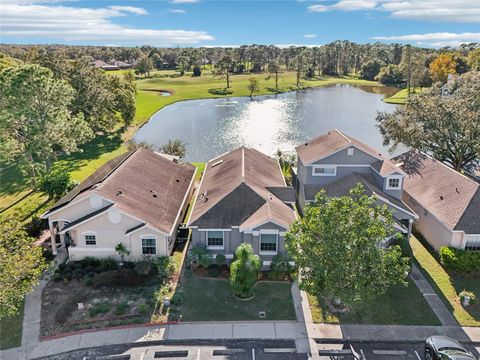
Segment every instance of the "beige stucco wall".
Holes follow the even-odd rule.
[[[157,256],[164,256],[169,254],[166,250],[166,238],[156,230],[147,228],[141,229],[131,234],[125,235],[125,231],[141,223],[127,215],[121,214],[120,222],[113,223],[108,213],[116,210],[110,208],[108,211],[89,221],[77,226],[70,233],[75,245],[69,248],[71,260],[76,261],[88,256],[99,257],[99,258],[112,257],[119,260],[120,258],[115,248],[120,242],[124,244],[130,253],[125,259],[133,261],[143,258],[142,252],[141,239],[142,235],[152,235],[156,237],[157,241]],[[96,245],[85,245],[84,234],[92,233],[96,235]]]
[[[456,232],[449,229],[433,215],[424,209],[421,205],[408,195],[404,195],[404,200],[410,208],[418,214],[419,218],[415,226],[416,228],[436,251],[439,251],[442,246],[451,246],[459,248],[464,248],[463,239],[463,232]]]
[[[66,220],[70,222],[74,221],[79,218],[108,205],[110,203],[99,197],[97,197],[99,202],[97,203],[98,207],[94,208],[90,199],[90,195],[81,200],[76,203],[68,205],[60,209],[49,217],[50,222],[54,222],[60,220]]]

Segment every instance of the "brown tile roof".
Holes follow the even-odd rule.
[[[58,208],[86,193],[95,193],[115,203],[117,208],[165,233],[169,234],[171,231],[186,194],[190,186],[195,170],[193,165],[184,163],[180,164],[170,161],[159,154],[143,148],[139,148],[104,165],[87,179],[71,194],[67,196],[60,206],[57,205],[54,209]]]
[[[429,212],[433,214],[449,228],[453,230],[462,230],[470,234],[480,234],[480,185],[475,181],[459,173],[441,162],[421,153],[412,150],[394,158],[408,175],[404,180],[404,190]]]
[[[242,147],[209,161],[206,165],[200,189],[188,225],[215,228],[228,228],[232,226],[240,226],[249,220],[260,221],[266,215],[260,209],[266,204],[271,194],[274,199],[273,204],[274,209],[269,209],[268,216],[273,217],[269,220],[277,221],[288,226],[295,218],[293,210],[272,194],[266,187],[286,187],[285,183],[277,161],[270,157],[254,149]]]
[[[296,147],[297,154],[304,165],[312,164],[311,163],[335,153],[350,146],[354,146],[379,160],[371,165],[383,176],[395,172],[402,172],[394,164],[375,149],[350,136],[345,135],[335,128],[322,135]]]

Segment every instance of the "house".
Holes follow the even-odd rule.
[[[413,221],[418,216],[402,200],[404,179],[406,174],[391,161],[374,149],[363,143],[334,129],[297,147],[298,162],[293,177],[299,208],[302,212],[304,207],[314,200],[317,193],[323,189],[329,197],[348,196],[350,190],[359,183],[363,185],[366,194],[377,198],[379,204],[386,204],[394,213],[395,229],[410,236]]]
[[[70,260],[79,260],[88,256],[101,257],[118,257],[115,247],[122,242],[130,253],[126,258],[133,261],[146,256],[166,256],[171,253],[176,239],[177,229],[184,216],[193,191],[196,169],[192,164],[179,163],[171,158],[144,148],[138,148],[106,163],[73,190],[63,197],[41,217],[48,220],[53,245],[58,233],[63,246],[66,239],[70,240],[69,256]],[[56,254],[56,246],[52,246],[52,251]]]
[[[420,216],[416,228],[424,237],[437,252],[442,246],[450,246],[461,249],[480,250],[480,186],[479,182],[460,173],[425,154],[413,150],[394,158],[408,175],[404,180],[404,201]]]
[[[193,209],[187,226],[192,230],[192,246],[202,246],[210,250],[214,255],[224,254],[228,260],[232,260],[236,248],[242,243],[248,243],[252,245],[254,252],[260,256],[264,266],[269,266],[274,255],[285,252],[285,241],[284,236],[287,229],[296,217],[294,210],[295,197],[292,187],[287,187],[282,173],[278,161],[256,150],[246,147],[242,147],[210,160],[206,165]]]

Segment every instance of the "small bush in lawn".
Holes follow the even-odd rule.
[[[114,314],[118,316],[124,315],[127,311],[129,309],[129,305],[126,303],[123,303],[119,304],[115,307]]]
[[[95,305],[91,308],[88,311],[89,316],[92,317],[97,317],[98,315],[102,315],[108,313],[110,310],[110,305],[107,303],[101,303],[96,305]]]
[[[226,259],[225,255],[221,254],[217,254],[219,255],[216,255],[215,260],[216,265],[218,265],[220,267],[224,266],[226,263]]]
[[[468,273],[473,272],[480,271],[480,252],[476,252],[468,250],[462,250],[450,247],[445,246],[440,249],[440,260],[443,265],[448,269],[452,270],[459,273]]]
[[[251,245],[247,243],[243,243],[236,249],[234,261],[230,264],[230,284],[236,296],[244,298],[252,296],[257,279],[259,270],[261,265],[259,256],[255,254]]]
[[[148,313],[149,309],[148,305],[144,303],[142,303],[138,308],[138,313],[141,315],[146,315]]]
[[[214,264],[209,267],[208,267],[207,271],[209,275],[209,276],[214,277],[219,277],[220,273],[220,269],[221,270],[219,266]]]
[[[172,297],[171,302],[172,304],[177,306],[183,304],[184,302],[184,297],[183,293],[179,292],[176,292]]]

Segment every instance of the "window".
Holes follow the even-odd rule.
[[[156,253],[156,239],[152,237],[144,237],[146,238],[142,238],[142,254],[147,255],[155,255]]]
[[[348,148],[347,151],[347,155],[352,156],[354,155],[354,148]]]
[[[272,254],[276,254],[277,253],[277,249],[278,235],[276,234],[261,234],[260,237],[260,253]]]
[[[224,232],[222,231],[208,231],[207,234],[207,248],[212,249],[223,249],[224,247]]]
[[[315,176],[336,176],[336,166],[327,165],[317,166],[319,165],[314,165],[313,167],[313,171],[312,175]]]
[[[401,187],[401,177],[388,177],[387,180],[387,184],[386,189],[400,189]]]
[[[84,235],[85,240],[85,244],[88,245],[96,245],[96,235],[92,234],[88,234]]]

